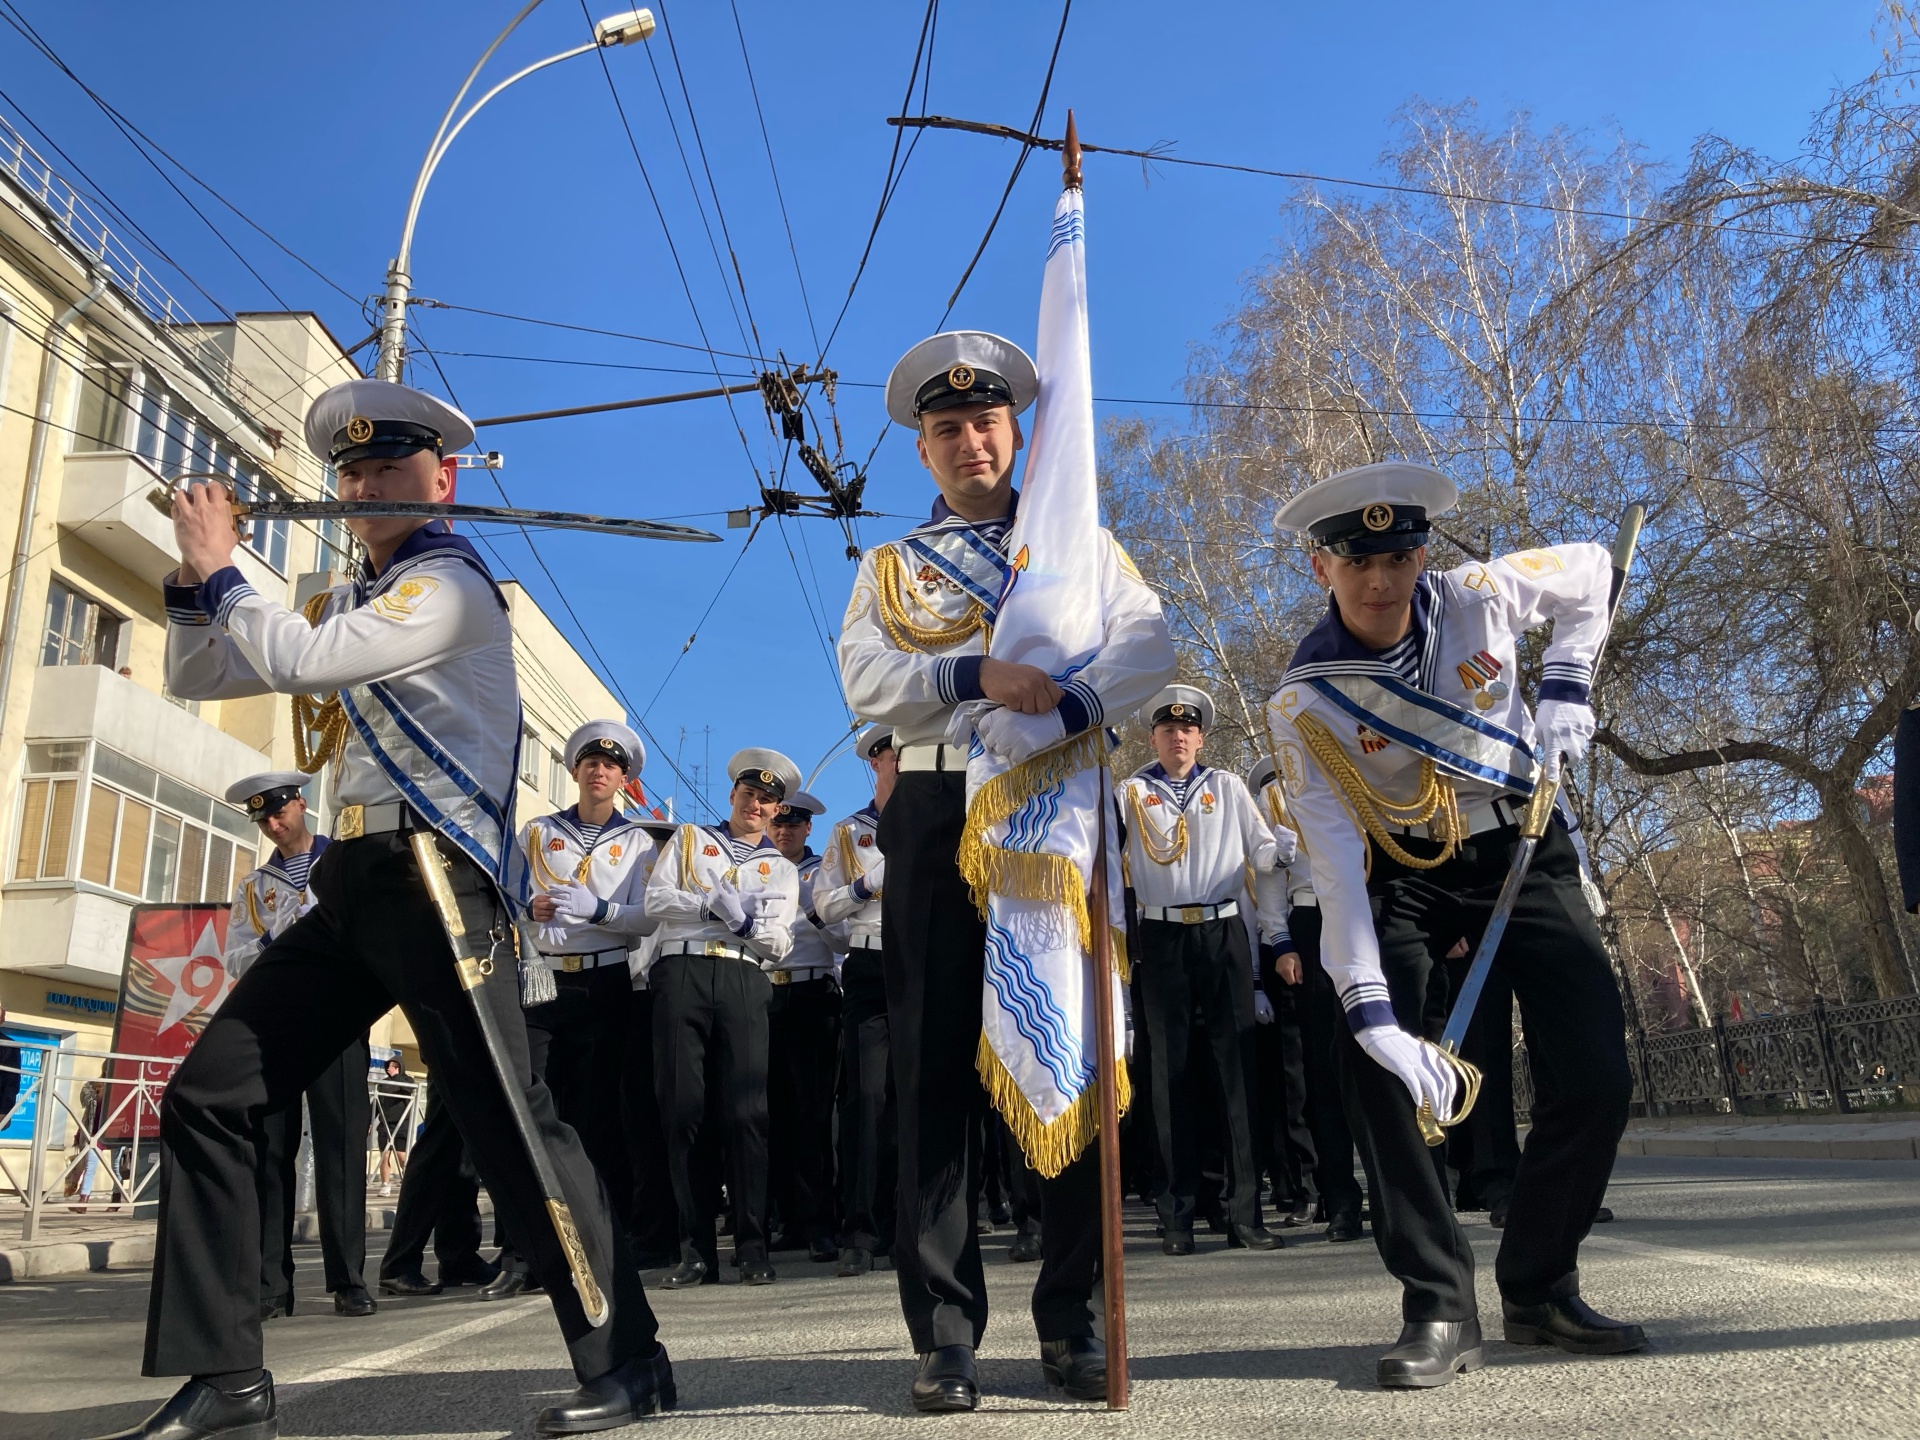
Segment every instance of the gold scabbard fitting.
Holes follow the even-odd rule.
[[[596,1327],[604,1325],[610,1317],[610,1307],[592,1272],[587,1255],[568,1205],[561,1199],[548,1198],[546,1202],[549,1214],[566,1256],[573,1282],[588,1320]]]

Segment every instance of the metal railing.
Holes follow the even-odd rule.
[[[17,1207],[22,1214],[21,1238],[36,1239],[45,1220],[54,1215],[99,1217],[148,1215],[157,1203],[159,1118],[162,1096],[179,1062],[44,1043],[8,1041],[19,1046],[19,1063],[0,1063],[0,1075],[18,1075],[19,1092],[8,1114],[0,1114],[0,1130],[6,1129],[9,1115],[32,1113],[31,1138],[24,1144],[0,1142],[0,1211]],[[424,1117],[428,1086],[425,1079],[396,1083],[377,1073],[368,1075],[371,1120],[366,1143],[369,1192],[384,1180],[397,1181]]]
[[[72,243],[90,255],[128,298],[169,333],[170,337],[226,394],[246,409],[254,409],[257,397],[215,340],[199,329],[200,322],[155,276],[136,253],[117,236],[91,204],[35,150],[13,125],[0,115],[0,166]]]
[[[1826,1112],[1849,1114],[1920,1104],[1920,994],[1832,1006],[1816,999],[1808,1010],[1737,1021],[1719,1017],[1711,1027],[1656,1033],[1630,1029],[1627,1038],[1633,1081],[1633,1114],[1649,1117],[1695,1114],[1759,1115]],[[1524,1119],[1532,1105],[1533,1085],[1524,1044],[1514,1049],[1515,1113]]]

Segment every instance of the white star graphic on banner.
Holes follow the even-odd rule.
[[[218,976],[219,988],[213,995],[209,1010],[218,1003],[232,983],[225,970],[221,949],[215,937],[213,922],[209,919],[187,955],[155,958],[147,962],[174,987],[156,1033],[161,1034],[186,1018],[202,1002],[195,991],[206,992],[213,978]]]

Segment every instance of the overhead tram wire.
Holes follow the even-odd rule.
[[[832,679],[834,691],[851,718],[853,713],[846,700],[840,679],[839,668],[816,608],[816,596],[809,592],[806,580],[802,575],[783,516],[776,514],[775,518],[800,592],[813,630]],[[824,608],[824,597],[818,597],[820,606]]]
[[[729,0],[741,54],[781,217],[788,241],[796,280],[814,349],[818,353],[821,348],[818,329],[814,317],[781,184],[761,103],[736,0]]]
[[[767,357],[750,353],[719,350],[701,345],[535,317],[526,316],[432,299],[416,298],[409,303],[421,307],[467,313],[532,325],[697,352],[705,355],[744,360],[759,364],[772,364]]]

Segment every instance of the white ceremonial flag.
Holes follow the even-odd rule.
[[[1097,1062],[1089,964],[1092,942],[1087,899],[1103,807],[1111,804],[1106,731],[1096,728],[1010,768],[974,738],[968,768],[969,805],[959,864],[988,920],[979,1072],[1035,1169],[1051,1178],[1078,1157],[1098,1132]],[[1082,200],[1078,187],[1065,190],[1056,206],[1044,275],[1037,343],[1039,390],[1023,490],[1007,546],[1011,564],[987,651],[993,658],[1037,666],[1064,684],[1100,650],[1107,629],[1099,562],[1106,542],[1099,531]],[[1124,965],[1118,847],[1108,846],[1113,954]],[[1123,1033],[1118,973],[1101,987],[1115,1010],[1115,1035]],[[1122,1112],[1130,1099],[1124,1065],[1116,1073]]]

